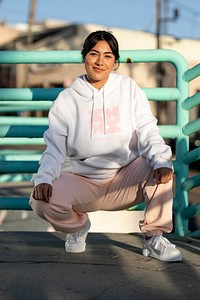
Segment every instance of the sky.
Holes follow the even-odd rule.
[[[87,23],[100,25],[100,29],[115,28],[115,27],[127,29],[147,31],[152,33],[156,33],[156,0],[70,0],[36,0],[35,22],[43,21],[46,19],[55,19],[73,23]],[[177,38],[183,38],[200,39],[200,0],[161,0],[164,9],[164,3],[168,3],[168,14],[166,15],[163,9],[161,15],[161,33],[164,33],[175,36]],[[9,24],[27,23],[28,19],[31,0],[0,0],[0,21],[4,21]],[[176,20],[172,20],[175,8],[179,10],[179,15]],[[169,20],[165,22],[167,16]]]

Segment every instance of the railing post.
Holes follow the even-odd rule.
[[[187,98],[189,94],[189,85],[187,81],[183,79],[184,73],[188,70],[188,66],[185,60],[185,63],[177,61],[176,66],[175,66],[177,70],[176,75],[176,85],[180,92],[180,98],[177,102],[176,114],[177,124],[180,129],[180,133],[176,140],[176,165],[178,165],[178,170],[176,173],[176,181],[175,210],[175,233],[178,235],[183,236],[188,233],[188,220],[182,218],[182,214],[183,210],[188,206],[188,193],[183,187],[184,182],[188,178],[189,174],[189,168],[188,164],[185,164],[183,160],[184,154],[185,156],[189,149],[189,137],[184,134],[183,131],[184,126],[189,122],[189,115],[188,111],[183,108],[183,103]]]

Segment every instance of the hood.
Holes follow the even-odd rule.
[[[75,91],[81,96],[83,97],[85,101],[91,101],[92,99],[92,95],[94,91],[106,91],[106,95],[109,95],[116,87],[117,82],[115,81],[120,80],[120,75],[116,73],[110,73],[109,77],[107,81],[103,87],[99,90],[94,87],[88,82],[85,74],[80,76],[81,77],[76,78],[70,86],[69,88],[71,88]]]

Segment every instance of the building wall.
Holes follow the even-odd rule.
[[[47,43],[47,39],[41,42],[34,44],[34,49],[47,50],[80,50],[85,37],[92,31],[101,29],[110,31],[115,35],[118,40],[120,49],[125,50],[156,49],[156,35],[150,33],[117,28],[107,28],[92,24],[87,24],[85,25],[76,25],[76,30],[74,35],[68,38],[61,35],[61,38],[54,43]],[[73,65],[64,64],[60,65],[28,65],[28,83],[27,80],[27,73],[25,65],[17,65],[16,72],[16,87],[20,88],[25,86],[36,87],[68,86],[75,78],[84,72],[84,68],[83,64]],[[188,39],[177,39],[171,36],[161,36],[161,45],[163,49],[172,49],[183,55],[187,62],[190,68],[198,64],[200,60],[200,41]],[[117,72],[128,75],[134,78],[140,87],[156,87],[156,63],[132,63],[130,64],[121,64]],[[163,86],[167,87],[171,87],[175,86],[175,69],[169,64],[165,62],[165,74],[163,82]],[[200,77],[192,81],[190,85],[190,95],[194,94],[199,90],[200,84]],[[195,107],[191,112],[191,121],[198,117],[199,112]],[[156,114],[155,104],[152,104],[152,108]],[[174,122],[175,116],[170,114],[172,120],[170,121]]]

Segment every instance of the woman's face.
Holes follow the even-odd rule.
[[[85,63],[85,67],[88,81],[96,88],[99,89],[105,84],[108,79],[109,75],[112,70],[114,65],[115,65],[115,58],[109,45],[105,40],[101,40],[88,52],[86,56],[84,61]]]

